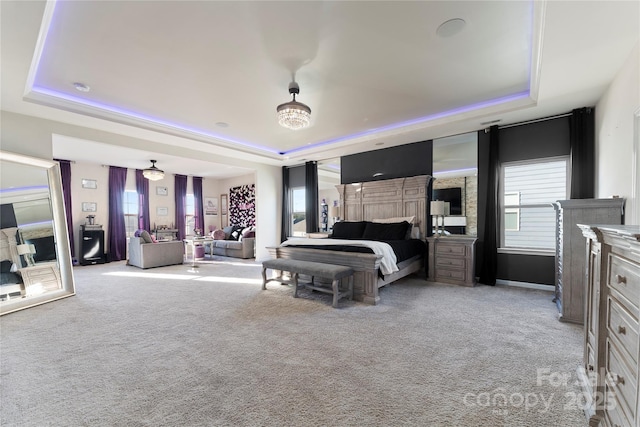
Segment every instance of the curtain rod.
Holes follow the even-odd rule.
[[[569,113],[565,113],[553,116],[546,117],[537,119],[510,124],[501,126],[498,126],[498,129],[504,129],[512,127],[530,124],[549,120],[566,117],[570,116],[574,113],[570,112]],[[489,132],[489,128],[485,128],[485,133]]]

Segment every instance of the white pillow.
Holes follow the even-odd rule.
[[[415,219],[415,216],[410,216],[408,217],[397,217],[382,219],[373,219],[372,222],[377,223],[400,223],[404,221],[409,222],[407,223],[413,224]]]

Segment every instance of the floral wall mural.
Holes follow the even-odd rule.
[[[231,225],[240,225],[246,227],[251,226],[255,226],[255,184],[250,184],[232,188],[229,191],[229,220]]]

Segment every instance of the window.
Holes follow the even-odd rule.
[[[520,222],[520,208],[505,208],[504,219],[505,231],[518,231]],[[505,192],[504,199],[504,205],[507,206],[520,205],[520,192]]]
[[[194,233],[195,223],[195,199],[193,194],[186,194],[185,217],[185,235],[192,235],[196,233]]]
[[[502,248],[513,249],[553,250],[555,246],[555,211],[551,203],[560,200],[567,199],[567,174],[568,162],[567,158],[555,158],[521,162],[505,163],[502,167],[502,228],[501,232]]]
[[[139,210],[138,193],[135,191],[125,191],[123,195],[123,208],[124,212],[125,222],[126,237],[132,237],[137,229],[139,228]]]
[[[306,236],[306,215],[305,192],[305,187],[299,187],[291,189],[292,195],[292,205],[291,216],[293,236]]]

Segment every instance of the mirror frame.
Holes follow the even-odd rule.
[[[56,253],[58,265],[60,271],[61,289],[49,291],[39,295],[7,301],[0,305],[0,316],[49,302],[75,295],[75,286],[70,248],[64,203],[61,174],[58,162],[21,155],[0,150],[0,162],[9,162],[39,167],[46,169],[49,183],[49,191],[54,228],[54,237],[56,244]]]

